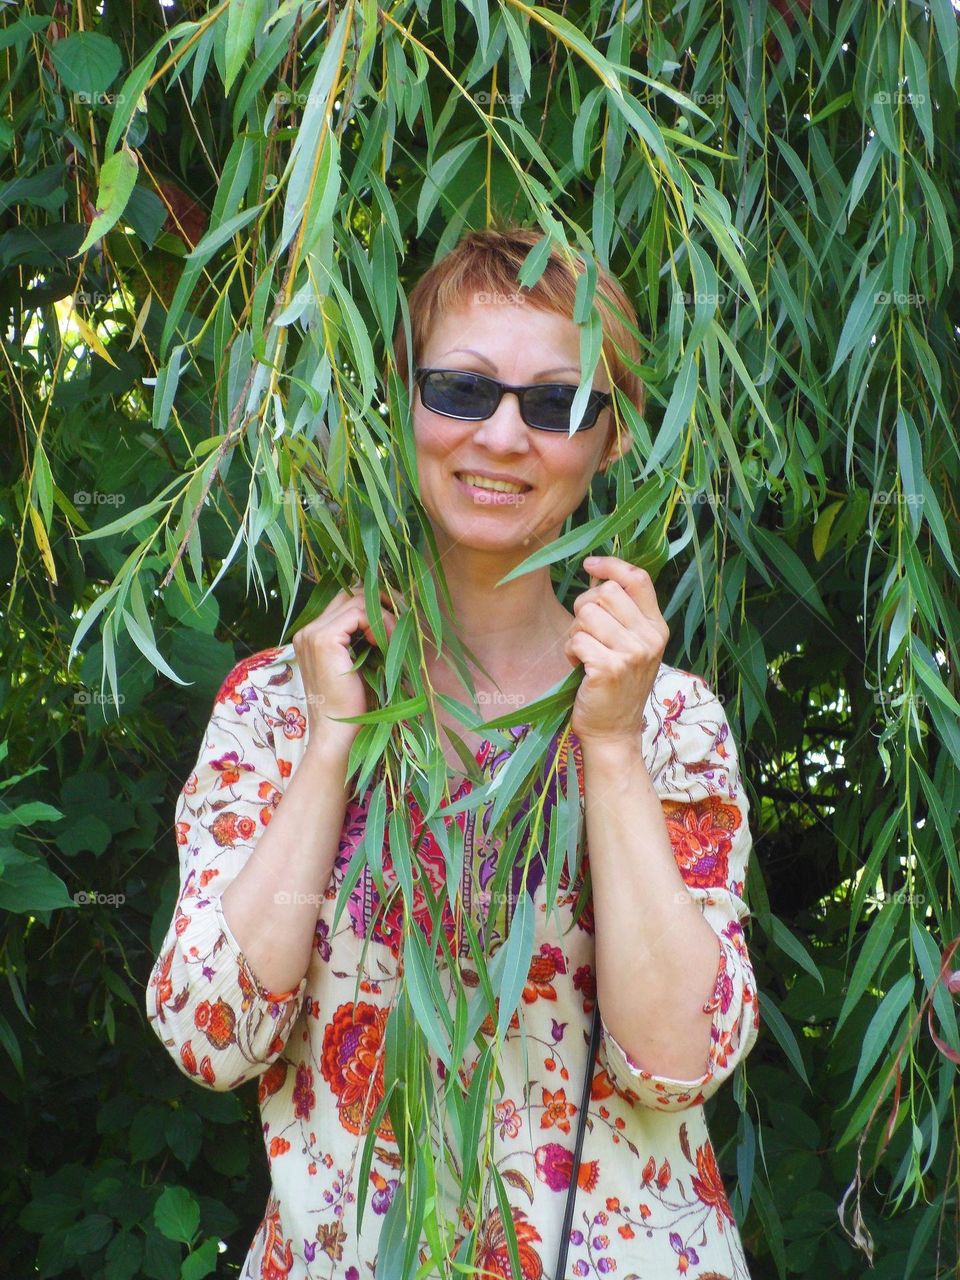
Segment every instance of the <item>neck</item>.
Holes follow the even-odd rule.
[[[452,605],[452,616],[448,614],[441,596],[441,607],[445,628],[450,628],[491,674],[498,675],[520,667],[529,667],[532,658],[560,662],[562,655],[557,639],[572,619],[557,599],[546,567],[497,586],[500,579],[528,556],[533,547],[523,547],[514,552],[484,551],[457,545],[446,545],[437,541]],[[437,575],[434,561],[431,565],[435,580]],[[438,658],[431,645],[431,657]]]

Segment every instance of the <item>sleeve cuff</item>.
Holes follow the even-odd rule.
[[[658,1110],[679,1110],[702,1104],[716,1090],[749,1048],[755,1033],[736,1052],[731,1049],[731,1021],[740,1021],[733,1004],[751,999],[736,967],[731,972],[731,958],[737,954],[729,939],[720,934],[720,954],[712,994],[703,1011],[712,1010],[713,1017],[710,1026],[710,1043],[706,1069],[699,1077],[683,1080],[657,1074],[642,1068],[606,1027],[601,1010],[601,1049],[606,1058],[608,1073],[617,1088],[628,1100]]]

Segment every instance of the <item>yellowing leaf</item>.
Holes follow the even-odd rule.
[[[71,320],[76,326],[86,346],[114,367],[118,367],[97,333],[77,312],[71,314]]]
[[[149,313],[153,296],[151,292],[147,294],[137,316],[131,340],[127,350],[132,350],[141,336]]]
[[[51,547],[45,526],[38,510],[31,504],[29,511],[34,534],[43,563],[49,577],[53,584],[57,585],[58,581]]]
[[[836,518],[844,504],[844,500],[840,499],[831,504],[819,515],[812,534],[812,542],[815,559],[820,562],[828,546],[831,529]]]

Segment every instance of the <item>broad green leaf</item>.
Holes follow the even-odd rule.
[[[112,156],[101,167],[96,203],[97,212],[91,223],[87,233],[75,256],[82,254],[105,235],[116,223],[124,211],[136,183],[138,171],[138,162],[135,154],[127,146]]]
[[[81,31],[58,40],[53,44],[51,52],[53,63],[65,88],[73,93],[77,102],[97,105],[106,98],[105,93],[121,69],[121,54],[119,48],[108,36],[95,31]]]
[[[194,1239],[200,1223],[200,1211],[196,1201],[189,1191],[182,1187],[167,1185],[156,1203],[153,1214],[154,1222],[163,1235],[169,1239],[188,1244]]]

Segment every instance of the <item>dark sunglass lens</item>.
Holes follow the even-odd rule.
[[[488,380],[466,372],[450,371],[431,372],[423,381],[421,391],[424,405],[428,408],[447,415],[472,419],[490,416],[496,406],[496,390]]]
[[[570,421],[570,412],[577,388],[561,384],[545,384],[526,391],[525,408],[531,422],[544,429],[560,431],[569,431]]]

